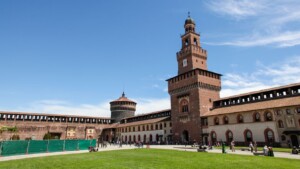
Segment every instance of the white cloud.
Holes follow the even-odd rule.
[[[244,37],[240,39],[242,40],[235,40],[227,42],[220,42],[214,43],[204,42],[205,44],[212,45],[219,45],[238,46],[244,47],[251,46],[259,46],[270,45],[274,45],[278,47],[288,47],[298,45],[300,44],[300,31],[295,31],[297,32],[283,32],[276,34],[266,35],[268,36],[261,35],[257,35],[250,37]]]
[[[105,101],[101,103],[97,104],[78,104],[80,105],[73,104],[67,101],[59,100],[42,100],[40,101],[36,101],[32,103],[27,106],[19,108],[13,111],[27,112],[38,113],[61,114],[68,115],[93,116],[96,117],[110,117],[110,106],[109,101]],[[170,102],[169,98],[141,98],[135,99],[133,98],[131,99],[137,102],[137,107],[136,114],[147,113],[148,113],[165,109],[169,109],[170,107]]]
[[[225,15],[228,16],[228,15],[237,19],[238,19],[250,16],[254,16],[261,12],[265,7],[265,1],[263,0],[258,1],[250,0],[210,0],[212,1],[208,1],[206,4],[211,10],[219,14]]]
[[[140,98],[135,100],[137,103],[137,109],[136,114],[143,114],[152,112],[166,109],[170,109],[170,99],[169,97],[167,98]]]
[[[244,93],[269,88],[282,85],[286,85],[292,83],[300,83],[300,56],[295,56],[297,57],[292,57],[285,60],[279,63],[275,63],[271,65],[266,65],[258,63],[256,68],[257,72],[239,74],[235,73],[229,73],[225,74],[222,83],[223,88],[221,92],[221,97],[224,97],[232,95]]]
[[[277,0],[244,0],[240,1],[236,0],[214,0],[208,2],[207,5],[209,9],[218,14],[230,16],[226,18],[238,18],[237,22],[241,20],[248,22],[242,22],[247,24],[245,32],[236,39],[231,38],[222,42],[206,42],[206,44],[211,45],[221,45],[240,46],[244,47],[253,46],[259,46],[270,45],[278,47],[288,47],[295,46],[300,44],[300,27],[298,23],[300,22],[300,4],[298,0],[281,1]],[[256,19],[249,19],[249,15],[255,18]]]
[[[27,106],[19,108],[14,111],[29,112],[41,113],[60,114],[73,115],[88,116],[105,117],[109,117],[110,115],[109,105],[109,101],[93,105],[91,104],[78,104],[80,105],[73,104],[67,101],[59,100],[42,100],[40,101],[36,101],[32,103]]]

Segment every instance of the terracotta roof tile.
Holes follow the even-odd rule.
[[[150,124],[159,122],[165,120],[170,119],[170,117],[162,117],[153,119],[145,120],[144,120],[133,122],[121,124],[118,124],[117,127],[123,127],[132,126],[146,124]]]
[[[227,114],[239,112],[253,111],[257,110],[266,109],[283,107],[292,106],[300,106],[300,96],[296,96],[298,97],[291,97],[279,99],[270,100],[266,101],[262,101],[253,103],[248,103],[240,105],[234,105],[227,107],[217,108],[207,112],[201,115],[202,116],[210,116],[222,114]]]
[[[126,97],[125,98],[125,93],[123,92],[122,96],[116,100],[110,102],[110,103],[123,101],[128,102],[130,102],[137,103],[131,100]]]
[[[135,102],[131,100],[126,97],[121,97],[118,99],[111,102],[115,102],[124,101],[129,102],[134,102],[135,104]]]
[[[214,100],[217,101],[223,100],[227,99],[240,97],[250,95],[257,94],[270,91],[282,89],[296,86],[300,86],[300,83],[295,83],[291,84],[283,86],[276,87],[265,89],[255,91],[246,93],[238,94],[239,95],[234,95],[218,99],[219,100]]]
[[[4,111],[0,111],[0,113],[10,114],[21,115],[33,115],[46,116],[50,116],[65,117],[72,117],[85,118],[89,118],[106,119],[110,120],[112,118],[108,117],[104,117],[92,116],[83,116],[77,115],[63,114],[59,114],[43,113],[27,112],[18,112]]]
[[[161,110],[153,112],[141,114],[136,115],[132,117],[122,118],[125,119],[129,119],[138,117],[145,116],[153,114],[158,114],[164,112],[171,111],[171,109],[163,109],[165,110]]]

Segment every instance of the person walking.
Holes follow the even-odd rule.
[[[253,145],[251,141],[249,145],[251,152],[253,152]]]
[[[254,152],[257,152],[257,144],[255,140],[254,143]]]
[[[263,149],[264,155],[267,156],[268,154],[268,147],[265,145]]]
[[[231,148],[232,152],[235,152],[235,144],[233,140],[231,143]]]

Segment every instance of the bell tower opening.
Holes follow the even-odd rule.
[[[207,55],[206,50],[202,49],[200,45],[200,34],[195,32],[195,27],[196,25],[194,20],[190,17],[190,13],[189,13],[184,25],[185,30],[185,34],[181,36],[182,42],[182,46],[181,50],[177,53],[178,71],[178,75],[197,68],[205,70],[207,70],[206,59],[207,61]],[[182,66],[185,61],[186,60],[189,64],[186,66]]]

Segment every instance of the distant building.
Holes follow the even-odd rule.
[[[131,117],[135,115],[136,108],[136,104],[135,102],[130,100],[126,97],[125,98],[125,93],[123,92],[122,96],[118,99],[114,101],[110,102],[111,118],[113,121],[114,122],[119,122],[124,118]]]

